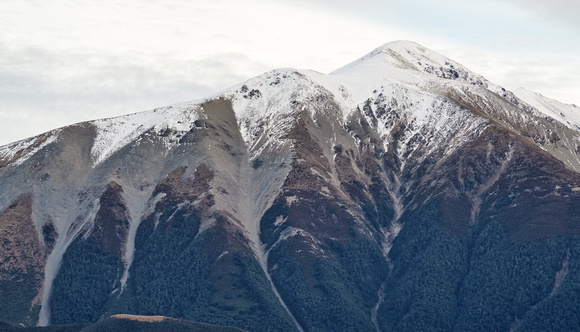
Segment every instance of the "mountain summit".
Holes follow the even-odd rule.
[[[580,306],[580,127],[578,109],[524,90],[512,93],[440,54],[407,40],[385,44],[365,56],[327,75],[308,70],[280,69],[260,75],[209,98],[123,116],[75,124],[0,148],[0,319],[24,325],[91,323],[115,314],[167,316],[258,331],[511,330],[515,331],[577,329]]]

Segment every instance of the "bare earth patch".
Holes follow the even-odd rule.
[[[123,319],[127,319],[136,321],[147,322],[160,322],[166,319],[168,317],[162,316],[142,316],[138,315],[122,314],[112,315],[113,318]]]

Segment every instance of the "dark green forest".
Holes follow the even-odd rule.
[[[459,238],[451,235],[443,228],[435,206],[436,202],[407,217],[405,226],[397,238],[390,253],[394,268],[385,288],[385,300],[379,311],[379,321],[383,331],[507,331],[511,329],[518,331],[543,331],[552,330],[571,331],[577,329],[580,312],[578,293],[580,289],[579,271],[580,265],[580,239],[575,236],[562,236],[542,241],[511,241],[502,225],[491,217],[471,229],[469,236]],[[555,277],[560,270],[564,278],[560,286],[555,290]]]
[[[278,238],[287,226],[272,227],[278,216],[293,216],[283,204],[274,204],[262,219],[262,235],[268,251],[268,268],[276,288],[299,323],[307,331],[376,331],[370,313],[379,300],[379,288],[385,296],[377,311],[377,322],[381,331],[523,331],[572,330],[577,328],[580,312],[580,239],[576,236],[560,236],[542,240],[512,240],[504,226],[491,215],[484,215],[463,236],[453,235],[446,229],[439,208],[439,200],[434,201],[402,216],[403,228],[395,240],[386,260],[375,238],[363,233],[352,222],[340,239],[329,237],[319,244],[319,251],[311,251],[308,239],[298,235],[277,243],[267,238]],[[72,243],[64,256],[61,269],[55,281],[52,302],[53,324],[92,323],[113,314],[161,315],[226,326],[233,326],[253,331],[292,331],[296,329],[291,318],[276,297],[265,274],[244,240],[224,228],[227,222],[218,218],[215,225],[200,233],[201,222],[198,214],[186,208],[174,207],[142,222],[137,232],[135,255],[126,287],[122,289],[119,280],[124,266],[118,256],[104,250],[95,237],[79,238]],[[322,216],[328,220],[333,218],[330,214]],[[378,219],[377,213],[366,212]]]

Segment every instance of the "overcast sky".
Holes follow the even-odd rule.
[[[386,42],[403,39],[412,40],[451,58],[509,90],[521,86],[566,103],[580,104],[580,0],[438,0],[303,0],[91,1],[24,1],[0,0],[0,145],[38,134],[48,130],[76,122],[130,113],[205,97],[274,68],[287,67],[312,69],[327,73],[356,59]]]

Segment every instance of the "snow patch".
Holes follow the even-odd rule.
[[[229,253],[229,251],[225,251],[221,253],[216,260],[217,261],[218,261],[225,255]]]
[[[280,226],[282,224],[287,220],[287,215],[285,218],[283,215],[279,215],[276,219],[274,223],[275,226]]]
[[[295,194],[294,196],[290,196],[286,197],[286,203],[289,207],[290,206],[294,203],[298,201],[299,199]]]

